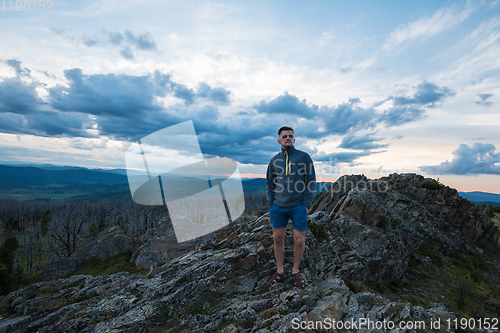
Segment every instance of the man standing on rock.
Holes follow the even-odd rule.
[[[298,150],[294,147],[295,140],[293,128],[284,126],[279,129],[278,133],[279,137],[278,142],[281,146],[281,151],[271,159],[267,171],[267,197],[273,231],[274,251],[277,266],[277,270],[266,285],[270,286],[283,280],[286,276],[283,265],[285,248],[284,243],[288,218],[292,218],[294,241],[294,263],[292,271],[292,277],[295,285],[300,289],[305,288],[305,284],[299,271],[299,266],[302,260],[305,247],[305,240],[307,229],[307,220],[308,212],[311,207],[316,188],[316,180],[314,167],[311,157],[305,152]]]

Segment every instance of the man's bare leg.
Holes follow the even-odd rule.
[[[277,272],[281,275],[284,271],[283,263],[284,259],[284,254],[285,250],[284,241],[286,232],[286,228],[284,227],[282,228],[273,228],[274,251],[276,263],[277,265]]]
[[[296,230],[294,228],[293,232],[294,236],[294,263],[292,271],[292,274],[297,274],[299,271],[299,267],[302,260],[305,248],[305,242],[306,232],[308,231]]]

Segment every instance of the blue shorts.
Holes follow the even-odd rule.
[[[307,230],[307,220],[308,214],[305,206],[302,204],[292,207],[283,207],[273,204],[270,208],[270,216],[273,229],[274,228],[282,228],[287,226],[289,217],[292,219],[293,227],[294,229],[303,231]]]

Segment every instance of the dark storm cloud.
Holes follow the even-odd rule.
[[[108,35],[108,42],[114,45],[119,45],[123,42],[124,38],[122,34],[118,32],[109,32]]]
[[[137,141],[147,135],[162,129],[191,119],[186,118],[186,115],[178,114],[174,112],[160,111],[148,111],[139,116],[127,118],[119,117],[112,115],[105,115],[97,116],[95,122],[99,135],[105,135],[120,140]]]
[[[471,145],[461,144],[453,153],[454,157],[452,161],[443,162],[439,165],[429,166],[421,166],[420,169],[425,172],[436,175],[443,174],[463,175],[482,174],[491,174],[500,175],[500,153],[495,153],[496,148],[493,144],[481,143],[477,142]]]
[[[132,117],[139,115],[147,110],[160,110],[161,106],[157,105],[154,98],[158,96],[162,97],[166,95],[168,88],[167,84],[158,84],[158,77],[161,73],[156,73],[152,75],[135,76],[108,74],[84,75],[79,68],[64,71],[64,74],[69,83],[69,86],[57,85],[56,87],[49,89],[50,105],[55,109],[62,111],[73,111],[86,113],[94,115],[103,115],[107,114],[125,117]]]
[[[361,150],[368,150],[373,149],[384,148],[388,146],[387,144],[380,144],[375,142],[385,139],[383,138],[375,138],[371,136],[375,133],[371,133],[373,134],[369,134],[358,136],[351,134],[344,136],[341,143],[338,148],[350,149]]]
[[[417,120],[423,117],[425,109],[412,106],[397,106],[399,107],[394,107],[384,111],[382,115],[378,119],[379,122],[383,122],[389,127],[401,125],[405,123],[412,122]]]
[[[308,106],[306,101],[304,98],[301,102],[296,96],[292,95],[285,91],[283,95],[269,101],[262,101],[258,104],[252,107],[259,113],[276,114],[298,115],[297,116],[308,119],[314,118],[318,110],[318,106],[314,105]]]
[[[416,121],[424,117],[427,108],[435,107],[439,103],[456,94],[453,90],[446,87],[440,87],[433,83],[425,81],[416,86],[416,92],[411,96],[389,96],[384,100],[369,107],[360,106],[361,102],[359,98],[350,98],[348,102],[332,106],[317,106],[313,104],[309,105],[305,99],[301,100],[296,96],[286,93],[269,101],[263,100],[252,107],[261,115],[280,115],[280,119],[288,119],[289,125],[300,130],[304,139],[321,139],[332,134],[341,135],[348,133],[343,139],[339,148],[347,149],[364,150],[364,152],[342,152],[326,155],[315,155],[316,160],[328,160],[335,159],[339,162],[351,163],[360,157],[376,153],[370,150],[388,147],[388,145],[377,143],[382,138],[375,138],[370,135],[356,136],[355,132],[362,129],[374,128],[380,124],[390,127]],[[382,111],[375,111],[375,107],[382,105],[388,101],[392,101],[393,106]]]
[[[413,96],[409,97],[395,96],[397,97],[388,97],[393,100],[395,106],[418,105],[430,107],[434,107],[438,101],[439,103],[446,98],[456,95],[456,92],[446,87],[439,87],[435,84],[425,81],[422,83],[417,85],[417,91]]]
[[[30,70],[27,68],[22,69],[21,66],[21,61],[20,61],[13,59],[10,59],[5,61],[5,63],[11,67],[16,71],[16,76],[30,76],[31,70]]]
[[[124,34],[125,34],[125,39],[137,49],[141,50],[145,50],[152,51],[156,50],[156,43],[152,36],[147,32],[137,36],[132,33],[131,31],[127,30],[126,30]]]
[[[491,97],[495,95],[493,94],[479,94],[480,101],[478,101],[474,102],[478,105],[480,105],[488,107],[492,105],[492,102],[490,101],[486,101]]]
[[[1,81],[0,82],[0,113],[9,112],[22,114],[26,114],[34,112],[40,108],[44,104],[36,91],[37,83],[24,83],[18,76],[13,78],[7,78]]]
[[[184,100],[184,101],[186,105],[190,105],[194,103],[196,96],[196,94],[193,89],[191,89],[186,86],[182,84],[175,84],[171,85],[174,91],[174,96],[180,99]]]
[[[213,88],[208,85],[209,84],[204,83],[200,83],[199,86],[197,94],[198,98],[199,97],[205,98],[217,103],[224,105],[228,105],[230,102],[230,91],[227,90],[222,88]]]
[[[31,113],[38,110],[44,104],[38,95],[36,89],[40,84],[37,80],[32,80],[30,75],[31,71],[27,68],[21,68],[21,62],[14,59],[8,59],[10,60],[2,61],[14,69],[16,73],[16,77],[6,78],[0,81],[0,113],[10,112],[14,113],[25,114]]]
[[[260,114],[278,114],[290,117],[294,115],[307,119],[312,119],[324,124],[324,129],[320,130],[316,127],[307,132],[307,137],[316,138],[331,134],[345,134],[354,130],[373,128],[379,123],[383,123],[389,127],[396,126],[421,119],[425,113],[425,108],[434,106],[448,97],[455,95],[454,91],[446,87],[439,87],[434,84],[425,81],[417,86],[417,90],[413,96],[391,96],[369,108],[360,107],[360,98],[350,98],[348,102],[331,107],[325,106],[308,105],[305,99],[301,100],[295,96],[291,95],[286,92],[282,95],[269,101],[262,101],[252,107]],[[385,110],[381,114],[376,112],[373,107],[378,106],[389,100],[393,101],[394,106]]]
[[[425,81],[422,83],[417,85],[417,90],[414,95],[409,97],[405,96],[391,96],[376,105],[382,105],[384,102],[392,100],[394,105],[394,106],[384,111],[377,121],[383,122],[389,127],[401,125],[405,123],[416,121],[424,117],[425,112],[425,108],[431,108],[436,106],[436,103],[441,102],[446,98],[456,95],[454,91],[446,87],[438,87],[436,84]]]
[[[114,139],[135,141],[158,130],[189,120],[193,121],[203,153],[212,156],[230,157],[242,163],[267,164],[270,158],[279,151],[277,130],[285,125],[294,127],[298,146],[308,139],[323,139],[333,135],[346,135],[338,148],[361,150],[354,152],[344,151],[331,154],[317,154],[313,157],[319,161],[335,161],[339,163],[352,163],[357,159],[377,152],[371,150],[388,146],[377,142],[383,140],[370,134],[356,137],[356,130],[374,128],[379,124],[393,126],[420,119],[426,109],[450,95],[449,90],[423,82],[413,97],[387,97],[399,104],[382,112],[376,110],[372,107],[362,107],[360,98],[350,98],[347,102],[332,106],[317,106],[286,92],[273,99],[257,103],[243,112],[222,115],[218,106],[231,104],[231,92],[221,87],[213,87],[203,81],[193,88],[173,80],[171,76],[158,71],[144,75],[104,74],[86,75],[79,67],[63,71],[68,84],[48,88],[47,104],[43,103],[36,90],[42,83],[27,79],[29,69],[23,69],[20,62],[11,60],[10,64],[16,71],[17,77],[0,80],[0,130],[4,132],[52,136],[89,137],[107,136]],[[155,44],[145,36],[123,33],[108,33],[106,43],[118,46],[123,50],[130,46],[131,54],[123,56],[132,57],[137,49],[152,50]],[[158,100],[173,96],[179,98],[182,102],[165,108]]]
[[[125,46],[120,52],[121,54],[125,59],[132,60],[134,59],[134,54],[131,47],[129,46]]]
[[[325,127],[325,134],[344,134],[354,129],[359,129],[373,127],[375,126],[376,115],[373,109],[367,109],[357,106],[360,102],[359,98],[352,98],[346,103],[344,103],[332,108],[324,106],[320,109],[318,118],[323,120]]]
[[[282,124],[276,119],[271,119],[266,115],[256,115],[249,118],[231,117],[212,122],[211,119],[197,119],[193,120],[202,152],[207,155],[228,157],[242,163],[263,164],[267,164],[272,156],[274,156],[280,149],[277,142],[278,136],[277,131]],[[300,134],[297,138],[298,142],[307,139]]]
[[[52,31],[68,40],[81,42],[88,47],[104,47],[109,46],[116,47],[120,47],[120,53],[125,59],[132,60],[135,58],[137,51],[156,51],[157,47],[156,42],[152,35],[147,31],[140,34],[135,33],[129,30],[125,30],[123,33],[119,32],[111,32],[104,30],[97,34],[90,36],[85,35],[81,37],[77,37],[64,29],[52,29]]]
[[[49,94],[47,103],[43,102],[38,95],[36,88],[44,85],[34,80],[21,80],[18,76],[0,80],[0,114],[6,114],[1,117],[0,131],[11,133],[20,133],[47,136],[87,136],[104,135],[121,139],[136,139],[155,131],[189,119],[195,120],[208,131],[214,128],[209,126],[218,120],[219,112],[216,106],[206,105],[187,112],[185,108],[180,107],[167,109],[156,101],[158,97],[175,96],[182,99],[187,106],[199,100],[212,102],[216,105],[229,103],[230,92],[222,88],[212,87],[205,83],[200,83],[196,91],[172,80],[170,75],[157,72],[141,76],[106,74],[85,75],[79,68],[63,71],[68,84],[60,85],[47,89]],[[17,69],[16,73],[25,73],[20,63],[11,61],[12,66]],[[92,134],[86,129],[96,129],[100,134]]]
[[[279,150],[279,144],[271,138],[267,137],[259,137],[251,133],[247,133],[246,140],[233,141],[230,133],[210,133],[206,132],[198,136],[201,151],[208,156],[219,156],[231,158],[241,163],[258,164],[267,164],[272,156],[274,156]],[[196,122],[194,127],[197,128]]]
[[[59,136],[82,137],[90,137],[95,136],[86,131],[92,123],[88,116],[74,113],[67,114],[63,114],[59,112],[49,111],[39,111],[39,112],[26,115],[11,113],[0,113],[0,131],[5,133],[20,134],[18,133],[42,136]]]
[[[317,138],[332,134],[344,134],[354,128],[367,128],[375,125],[375,112],[371,109],[365,109],[358,106],[360,102],[359,98],[352,98],[346,103],[340,104],[334,107],[323,106],[319,107],[315,105],[309,106],[304,98],[301,102],[297,97],[286,92],[282,95],[269,101],[262,101],[252,107],[260,114],[277,114],[285,116],[289,119],[294,119],[293,114],[304,119],[314,120],[323,124],[325,129],[319,131],[317,122],[314,126],[309,126],[303,133],[310,138]]]
[[[87,46],[88,47],[92,47],[97,45],[101,42],[98,36],[90,36],[92,37],[87,36],[83,36],[82,39],[83,44]]]
[[[49,89],[50,105],[55,109],[63,111],[73,111],[99,115],[107,114],[126,118],[139,116],[145,112],[160,111],[164,108],[156,102],[156,97],[164,97],[170,94],[183,100],[187,106],[193,104],[197,98],[203,98],[217,103],[221,101],[220,90],[229,95],[229,91],[219,88],[213,88],[205,83],[200,84],[206,89],[201,95],[182,84],[174,82],[168,74],[163,74],[157,71],[152,74],[140,76],[105,74],[84,75],[80,69],[76,68],[63,72],[70,86],[59,85],[53,88]]]

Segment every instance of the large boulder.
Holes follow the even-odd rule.
[[[310,218],[312,222],[327,231],[332,240],[329,244],[325,244],[335,256],[336,269],[347,279],[355,278],[370,282],[381,281],[388,283],[402,276],[406,270],[409,259],[415,251],[424,244],[432,245],[447,255],[457,254],[464,243],[475,244],[482,241],[498,242],[499,230],[487,215],[481,213],[479,207],[460,197],[456,191],[433,180],[414,174],[391,174],[390,176],[375,180],[371,180],[362,175],[343,176],[321,195],[312,208]]]

